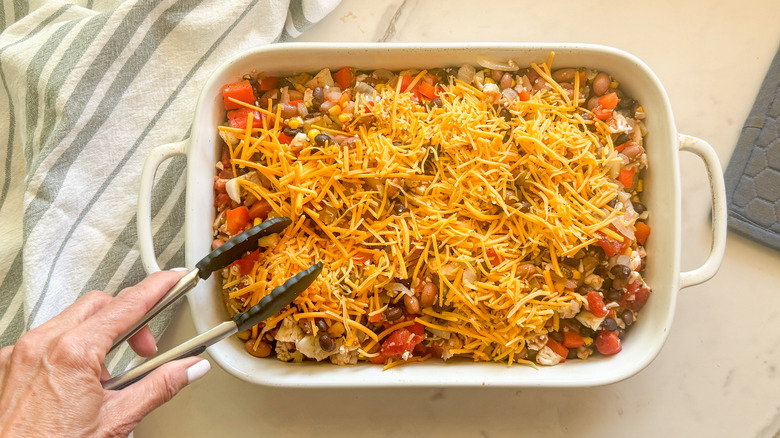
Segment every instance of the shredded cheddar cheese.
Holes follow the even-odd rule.
[[[246,129],[218,128],[236,138],[229,152],[234,172],[253,172],[253,176],[238,180],[244,199],[267,201],[274,216],[286,216],[294,221],[274,246],[263,250],[248,276],[230,268],[222,284],[235,312],[254,303],[293,274],[320,260],[326,266],[320,278],[289,307],[265,323],[274,326],[291,314],[296,320],[320,318],[344,324],[346,347],[366,358],[377,356],[376,346],[393,331],[419,323],[441,338],[436,342],[450,353],[478,360],[531,363],[514,357],[531,338],[559,328],[559,309],[584,298],[567,285],[560,261],[596,243],[602,234],[622,242],[623,236],[607,227],[622,213],[608,206],[620,189],[611,170],[617,160],[607,126],[601,120],[584,120],[574,98],[553,80],[548,63],[531,67],[550,84],[526,101],[516,100],[506,106],[512,117],[503,118],[478,87],[455,80],[439,86],[440,107],[421,105],[411,90],[426,74],[421,72],[401,91],[401,85],[377,87],[375,96],[356,95],[351,117],[338,129],[317,124],[311,127],[324,133],[354,137],[353,144],[280,143],[280,113],[233,100],[263,115],[259,124],[249,116]],[[403,293],[381,300],[380,295],[391,284],[409,280],[432,281],[438,289],[437,310],[425,307],[414,320],[401,321],[376,330],[373,323],[392,303],[400,303]],[[535,274],[519,276],[520,266],[534,264]],[[425,356],[387,363],[385,370],[404,362],[424,360]]]

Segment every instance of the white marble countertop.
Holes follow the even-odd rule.
[[[656,360],[639,374],[620,383],[590,389],[434,389],[328,390],[280,389],[249,385],[214,366],[210,373],[146,419],[137,428],[135,437],[294,436],[416,436],[445,437],[562,436],[601,437],[617,433],[640,437],[777,437],[780,432],[780,287],[780,257],[778,253],[730,232],[725,259],[715,279],[679,293],[675,319],[667,341]],[[423,0],[383,1],[345,0],[331,15],[301,36],[300,41],[439,41],[584,42],[610,45],[638,55],[657,73],[670,97],[679,131],[705,139],[714,146],[725,169],[762,80],[780,42],[780,2],[766,0],[720,1],[584,2]],[[705,260],[710,247],[709,190],[704,167],[696,156],[682,154],[683,219],[682,270],[694,269]],[[187,305],[183,305],[160,343],[166,349],[195,335]]]

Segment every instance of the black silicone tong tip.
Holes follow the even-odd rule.
[[[283,284],[275,288],[257,304],[245,312],[237,314],[233,317],[239,332],[249,329],[253,326],[265,320],[276,313],[289,304],[309,287],[319,275],[323,268],[322,262],[318,262],[307,269],[302,271],[290,278]]]
[[[270,219],[235,236],[213,251],[196,264],[196,268],[200,271],[198,274],[200,278],[205,279],[209,277],[211,273],[222,269],[241,257],[245,253],[249,251],[253,251],[258,248],[258,240],[263,237],[283,231],[286,228],[292,223],[291,219],[284,217]]]

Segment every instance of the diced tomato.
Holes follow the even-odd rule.
[[[253,220],[257,218],[264,220],[272,209],[270,203],[263,199],[260,199],[253,204],[250,208],[248,212],[250,220]]]
[[[612,92],[604,95],[598,99],[598,105],[605,109],[610,110],[614,110],[617,106],[619,99],[616,93]]]
[[[255,98],[251,83],[247,80],[242,81],[225,85],[222,89],[224,105],[227,110],[242,108],[243,106],[230,100],[231,97],[239,101],[254,105]]]
[[[632,310],[637,311],[641,310],[645,305],[649,298],[650,293],[650,289],[643,287],[639,281],[635,281],[628,284],[626,292],[618,299],[618,303],[621,307]]]
[[[530,100],[531,96],[531,94],[528,90],[524,89],[519,93],[519,99],[522,101],[526,101]]]
[[[377,355],[379,356],[371,357],[370,356],[369,361],[374,364],[384,364],[386,359],[382,354]]]
[[[249,212],[247,208],[242,206],[226,211],[226,225],[228,234],[232,236],[242,231],[249,222]]]
[[[369,322],[378,323],[376,322],[381,322],[382,318],[382,313],[380,312],[369,316],[368,319]]]
[[[277,135],[277,138],[280,144],[290,144],[293,138],[288,136],[281,132],[280,131]]]
[[[491,248],[490,248],[486,250],[487,257],[489,260],[492,266],[494,267],[501,263],[502,259],[496,252],[496,251]]]
[[[628,141],[615,147],[615,151],[620,152],[628,146],[633,144],[633,141],[631,140]]]
[[[227,193],[219,193],[215,198],[214,203],[214,207],[215,207],[220,211],[224,210],[231,203],[231,199]]]
[[[565,362],[568,355],[568,349],[553,339],[549,337],[546,345],[562,358],[561,362]]]
[[[630,243],[628,238],[624,238],[623,243],[617,240],[607,236],[601,233],[597,233],[598,241],[597,240],[598,245],[602,248],[607,256],[611,257],[617,254],[623,254],[628,247]]]
[[[601,294],[595,291],[591,291],[587,293],[586,298],[587,298],[589,311],[594,315],[599,318],[604,317],[608,314],[608,310],[606,307]]]
[[[634,232],[637,242],[642,245],[646,245],[645,244],[649,236],[651,231],[651,227],[647,225],[647,224],[643,222],[637,221],[635,224],[635,232]]]
[[[616,331],[609,331],[603,330],[598,333],[595,342],[596,348],[601,354],[608,355],[616,354],[622,350],[621,342]]]
[[[409,331],[416,335],[423,336],[424,338],[424,326],[417,322],[413,322],[415,323],[408,327]]]
[[[412,352],[415,346],[424,340],[424,336],[414,333],[406,328],[402,328],[391,333],[381,346],[381,354],[386,358],[396,358],[400,357],[407,352]]]
[[[234,128],[241,129],[245,129],[247,126],[249,116],[250,112],[253,116],[253,127],[259,126],[262,121],[260,113],[245,107],[241,107],[241,108],[229,111],[227,114],[230,125]]]
[[[424,96],[429,99],[433,99],[437,96],[438,92],[437,88],[435,86],[423,81],[419,83],[417,88],[420,94]]]
[[[613,110],[611,109],[605,109],[600,106],[598,106],[593,110],[595,118],[602,120],[608,120],[611,118]]]
[[[404,75],[399,78],[401,84],[400,86],[400,90],[401,92],[405,92],[413,80],[413,77],[406,75]]]
[[[336,72],[332,76],[335,82],[339,85],[342,90],[348,89],[351,85],[354,78],[354,74],[351,68],[345,67]]]
[[[633,184],[633,180],[636,170],[635,166],[630,168],[620,170],[618,179],[621,184],[626,188],[631,188]]]
[[[339,106],[343,109],[347,106],[351,99],[351,93],[349,90],[345,90],[340,97],[338,101]]]
[[[226,143],[222,145],[221,154],[221,162],[223,166],[223,170],[224,168],[228,168],[232,165],[231,164],[230,162],[231,158],[230,150]]]
[[[273,76],[269,76],[262,79],[259,84],[259,90],[262,91],[268,91],[273,89],[276,88],[279,78]]]
[[[583,336],[579,333],[573,330],[564,331],[563,345],[568,348],[577,348],[584,345],[584,340]]]
[[[358,264],[362,265],[368,263],[370,264],[373,260],[373,257],[371,253],[359,251],[353,256],[353,260]]]
[[[245,275],[249,274],[253,268],[255,263],[259,258],[259,249],[249,253],[240,259],[233,263],[233,264],[238,266],[240,275]]]

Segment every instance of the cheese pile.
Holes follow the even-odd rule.
[[[245,105],[266,114],[261,127],[249,125],[246,130],[219,127],[240,139],[231,149],[232,165],[256,171],[259,178],[239,180],[244,193],[271,203],[273,216],[292,217],[293,223],[280,237],[279,243],[263,252],[248,277],[232,271],[223,288],[247,309],[291,275],[321,260],[326,267],[319,279],[287,309],[265,323],[271,328],[285,317],[331,319],[345,324],[345,345],[367,357],[377,355],[368,351],[396,328],[413,324],[406,320],[377,333],[369,327],[388,306],[385,287],[402,279],[432,279],[440,289],[438,312],[428,307],[414,320],[429,328],[428,339],[440,339],[450,355],[470,356],[475,360],[513,361],[528,339],[546,331],[546,324],[558,329],[559,309],[583,298],[568,287],[558,262],[595,243],[600,232],[622,241],[623,237],[607,228],[619,212],[606,205],[617,195],[618,185],[608,174],[611,161],[616,159],[608,129],[601,121],[584,120],[566,92],[551,79],[548,65],[532,66],[551,85],[525,101],[516,100],[507,107],[512,116],[504,119],[478,88],[453,78],[449,84],[440,84],[441,107],[420,105],[412,93],[388,86],[380,87],[373,99],[357,96],[353,119],[339,130],[315,126],[330,135],[358,136],[354,146],[331,144],[320,148],[312,142],[300,149],[277,141],[282,119],[268,110]],[[529,263],[536,266],[536,275],[522,276],[518,268]],[[421,72],[409,88],[426,74]]]

